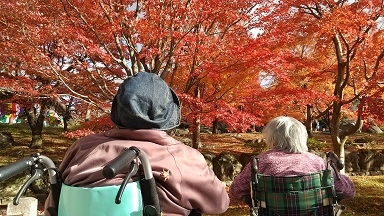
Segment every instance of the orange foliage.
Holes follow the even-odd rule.
[[[211,125],[215,119],[226,123],[230,130],[245,131],[252,125],[262,125],[275,115],[290,115],[305,120],[305,105],[312,105],[314,116],[319,116],[324,111],[332,111],[332,118],[339,120],[345,112],[356,116],[357,112],[348,110],[355,101],[377,97],[383,90],[381,85],[384,75],[381,65],[384,43],[379,21],[382,15],[381,1],[361,1],[357,3],[341,1],[253,1],[249,0],[229,1],[225,0],[201,1],[140,1],[127,0],[115,1],[49,0],[45,1],[15,0],[0,2],[0,18],[1,70],[0,80],[2,87],[12,91],[18,100],[33,101],[44,98],[74,98],[80,106],[108,112],[111,101],[119,83],[125,78],[140,71],[156,73],[168,82],[179,95],[183,103],[183,115],[191,121],[199,115],[204,125]],[[370,107],[365,113],[374,117],[377,103],[364,103]],[[260,80],[265,74],[271,81],[262,88]],[[249,30],[259,29],[261,33],[256,38]]]
[[[63,136],[67,138],[78,138],[89,135],[89,134],[100,133],[108,130],[113,128],[114,126],[109,116],[108,115],[104,115],[104,116],[99,117],[85,122],[80,125],[82,126],[73,131],[63,133]]]
[[[35,99],[55,95],[62,97],[72,97],[81,103],[89,104],[101,110],[108,110],[113,95],[119,82],[126,77],[143,70],[158,74],[170,83],[180,95],[185,94],[195,97],[192,92],[196,86],[204,85],[204,96],[198,99],[201,103],[202,112],[211,119],[219,117],[228,122],[234,130],[249,127],[248,122],[244,120],[255,113],[236,111],[237,107],[243,104],[246,97],[259,89],[257,81],[258,71],[254,70],[258,60],[264,57],[262,52],[255,52],[261,46],[253,40],[249,32],[256,15],[249,12],[257,5],[253,1],[245,0],[233,2],[224,0],[206,1],[144,1],[139,4],[133,0],[113,1],[82,1],[78,0],[48,1],[24,1],[16,0],[11,2],[1,2],[0,16],[4,27],[0,34],[5,39],[1,42],[6,53],[0,57],[5,73],[0,78],[13,92],[20,93],[28,87],[27,93],[33,94]],[[195,106],[200,104],[188,104],[198,100],[184,100],[186,111],[194,115]],[[13,84],[20,77],[26,79],[25,86]],[[220,106],[224,113],[210,112]],[[233,116],[229,118],[226,112]],[[259,121],[253,117],[253,122]]]
[[[333,111],[333,118],[341,118],[343,113],[353,113],[355,117],[359,114],[350,110],[351,104],[363,98],[375,98],[384,91],[380,84],[384,79],[384,72],[381,66],[384,54],[383,49],[384,45],[383,32],[380,19],[383,17],[382,1],[362,1],[354,2],[334,1],[330,2],[316,1],[288,1],[280,2],[262,1],[255,12],[261,14],[258,25],[264,32],[257,40],[269,41],[268,47],[275,53],[275,59],[264,68],[264,72],[275,77],[275,82],[269,90],[271,95],[279,98],[282,103],[302,109],[304,115],[304,105],[308,104],[314,107],[314,116],[338,103],[337,107],[342,107],[341,112]],[[370,103],[371,111],[380,109],[380,107]]]

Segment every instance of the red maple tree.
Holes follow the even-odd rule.
[[[296,105],[301,108],[302,112],[307,114],[304,120],[309,126],[312,118],[322,118],[327,122],[330,129],[334,151],[344,160],[344,145],[349,135],[355,133],[361,126],[364,119],[368,116],[376,118],[374,110],[378,110],[381,104],[372,102],[380,100],[383,89],[384,73],[382,68],[382,60],[384,56],[382,27],[383,7],[382,1],[303,1],[262,1],[256,11],[260,16],[258,25],[264,31],[259,40],[270,41],[268,46],[276,55],[273,67],[264,68],[264,72],[275,78],[270,90],[277,95],[284,95],[285,104]],[[356,122],[355,126],[345,130],[340,129],[341,120],[345,118],[355,118]]]
[[[251,88],[257,85],[257,73],[251,69],[257,54],[253,40],[248,31],[255,17],[250,13],[256,5],[253,1],[245,0],[234,2],[222,1],[134,1],[130,0],[118,1],[81,1],[77,0],[45,1],[16,0],[11,2],[1,2],[1,18],[2,54],[0,58],[3,71],[1,75],[2,91],[10,91],[12,98],[6,99],[23,103],[23,107],[31,107],[38,102],[42,108],[39,121],[31,119],[41,126],[45,108],[52,105],[52,101],[60,101],[67,109],[71,107],[68,101],[76,102],[76,110],[87,109],[97,109],[108,114],[111,100],[119,83],[125,78],[141,71],[155,73],[167,80],[174,89],[179,93],[186,111],[193,113],[189,116],[201,116],[204,120],[204,124],[210,124],[216,119],[226,122],[231,130],[244,130],[250,123],[257,124],[259,119],[238,108],[244,101],[243,96],[255,91]],[[32,141],[32,146],[41,146],[41,135],[39,141]],[[196,95],[197,90],[204,90],[203,97]],[[197,99],[188,100],[189,96]]]

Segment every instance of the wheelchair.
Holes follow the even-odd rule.
[[[345,207],[337,202],[342,198],[342,194],[336,193],[333,176],[331,168],[336,172],[336,178],[340,178],[337,169],[342,169],[344,165],[339,160],[336,164],[332,158],[338,157],[332,152],[327,152],[327,168],[319,172],[305,175],[284,177],[278,176],[265,175],[258,173],[258,167],[257,165],[258,159],[255,155],[251,159],[251,168],[252,176],[250,197],[245,198],[250,208],[250,215],[255,216],[340,216]]]
[[[145,152],[135,147],[131,147],[126,149],[117,157],[104,167],[102,171],[104,178],[111,179],[113,178],[129,165],[130,168],[121,185],[96,187],[78,187],[66,185],[62,183],[59,173],[55,165],[51,159],[41,154],[35,154],[0,168],[0,181],[4,181],[12,177],[29,169],[31,170],[31,176],[22,186],[13,200],[13,205],[18,205],[21,197],[32,182],[42,177],[45,172],[48,172],[51,192],[55,206],[55,209],[49,209],[50,215],[67,216],[74,216],[79,215],[83,216],[108,215],[114,216],[121,215],[130,215],[161,216],[161,211],[156,186],[149,160]],[[139,174],[140,178],[136,181],[130,182],[130,180],[135,174]],[[144,174],[144,177],[141,176],[141,170]]]

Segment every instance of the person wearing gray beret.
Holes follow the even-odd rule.
[[[124,149],[134,146],[145,152],[149,159],[155,180],[161,209],[163,215],[190,215],[195,212],[207,214],[220,214],[226,211],[229,205],[229,196],[223,184],[215,175],[213,171],[207,164],[202,154],[198,151],[169,136],[166,131],[175,128],[180,124],[181,112],[180,102],[175,92],[156,74],[145,72],[140,72],[122,81],[120,86],[112,102],[111,119],[116,128],[100,133],[86,136],[75,142],[67,151],[59,168],[64,184],[72,186],[91,187],[100,187],[121,184],[124,179],[125,175],[118,175],[114,178],[110,179],[103,178],[101,173],[104,166],[117,157]],[[52,198],[48,197],[46,204],[46,208],[53,204]],[[50,212],[46,211],[44,215],[48,216]]]

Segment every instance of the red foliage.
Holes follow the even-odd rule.
[[[384,117],[383,113],[384,107],[384,101],[383,96],[379,95],[376,97],[372,97],[366,98],[361,102],[360,106],[363,111],[363,117],[368,121],[364,122],[368,125],[373,123],[380,125],[384,123]]]
[[[111,129],[115,126],[114,125],[107,114],[103,116],[89,121],[87,121],[81,124],[81,127],[73,131],[63,133],[63,136],[69,138],[78,138],[91,134],[103,132],[107,130]]]
[[[376,97],[374,93],[381,92],[380,82],[384,79],[382,63],[384,42],[378,22],[382,16],[382,1],[365,1],[341,4],[327,1],[256,1],[247,0],[229,1],[225,0],[205,1],[144,1],[139,4],[133,0],[111,1],[53,1],[14,0],[10,1],[0,1],[0,19],[2,23],[0,30],[0,59],[2,71],[0,78],[1,87],[10,90],[19,101],[36,101],[41,98],[68,97],[87,105],[86,109],[108,109],[119,82],[126,77],[143,70],[158,74],[168,82],[179,93],[183,103],[183,115],[192,121],[198,114],[203,124],[211,125],[214,120],[222,121],[232,130],[243,131],[252,124],[259,125],[271,117],[282,114],[305,118],[305,105],[311,105],[316,115],[329,108],[339,106],[332,118],[339,119],[354,99],[365,97]],[[101,132],[110,125],[94,121],[85,124],[85,128]],[[262,88],[259,81],[263,74],[273,79]],[[254,37],[250,32],[255,29],[262,30],[258,37]],[[200,90],[198,95],[194,89]]]

